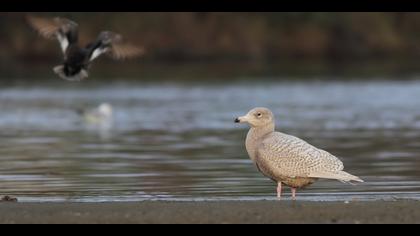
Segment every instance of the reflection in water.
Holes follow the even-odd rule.
[[[122,84],[93,88],[44,87],[40,88],[0,88],[0,129],[0,195],[14,195],[25,201],[125,201],[153,199],[197,200],[238,199],[246,200],[265,199],[274,199],[274,185],[256,171],[245,151],[244,142],[247,128],[233,124],[233,118],[256,106],[268,106],[275,112],[279,130],[298,136],[339,156],[348,171],[364,179],[367,183],[352,186],[333,181],[320,181],[300,193],[299,200],[336,200],[351,199],[368,200],[402,198],[420,199],[420,99],[420,82],[312,82],[215,85],[185,84],[152,85],[138,84]],[[74,111],[80,104],[96,105],[105,101],[113,104],[114,112],[113,126],[106,129],[85,125]]]

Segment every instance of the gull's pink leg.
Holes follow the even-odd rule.
[[[282,183],[280,182],[278,182],[277,191],[277,197],[280,201],[281,199],[282,187]]]
[[[296,200],[296,188],[293,188],[291,189],[292,193],[292,200]]]

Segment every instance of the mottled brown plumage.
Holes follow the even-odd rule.
[[[329,153],[313,146],[303,140],[296,137],[279,132],[275,132],[275,125],[274,116],[270,110],[266,108],[255,108],[249,112],[246,116],[240,117],[235,122],[249,123],[251,127],[246,139],[246,148],[250,157],[264,175],[278,183],[278,196],[280,197],[282,184],[291,187],[293,192],[293,198],[296,189],[305,187],[313,183],[319,178],[338,180],[344,182],[349,182],[353,181],[360,182],[364,182],[359,178],[343,171],[344,167],[343,163],[336,157]]]

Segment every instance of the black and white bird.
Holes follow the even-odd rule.
[[[144,54],[144,49],[128,43],[124,43],[121,35],[108,31],[102,31],[99,35],[96,40],[84,47],[79,46],[78,37],[78,24],[68,19],[58,17],[50,19],[31,16],[26,17],[30,25],[42,36],[48,39],[57,39],[61,47],[64,57],[64,62],[60,65],[56,66],[53,70],[57,75],[66,80],[73,81],[80,81],[86,79],[88,76],[88,70],[93,60],[94,60],[103,54],[106,54],[117,60],[133,58]]]

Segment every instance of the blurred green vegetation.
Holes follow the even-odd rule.
[[[415,70],[420,68],[416,66],[420,55],[420,13],[192,13],[188,12],[174,13],[30,13],[34,15],[50,17],[56,16],[69,17],[80,24],[80,40],[83,45],[95,38],[101,30],[110,30],[123,34],[128,41],[145,46],[147,53],[144,57],[128,64],[141,66],[163,64],[171,66],[202,63],[242,63],[255,65],[249,68],[263,68],[270,71],[277,63],[286,69],[293,65],[312,65],[308,68],[320,68],[337,69],[344,65],[353,65],[348,68],[356,68],[366,62],[379,62],[379,65],[389,65],[396,70],[402,70],[406,67]],[[57,43],[42,39],[29,27],[25,20],[26,13],[0,13],[0,68],[3,75],[13,76],[25,76],[29,75],[28,68],[34,67],[31,74],[43,69],[37,65],[57,62],[61,57]],[[238,66],[238,70],[250,69]]]

